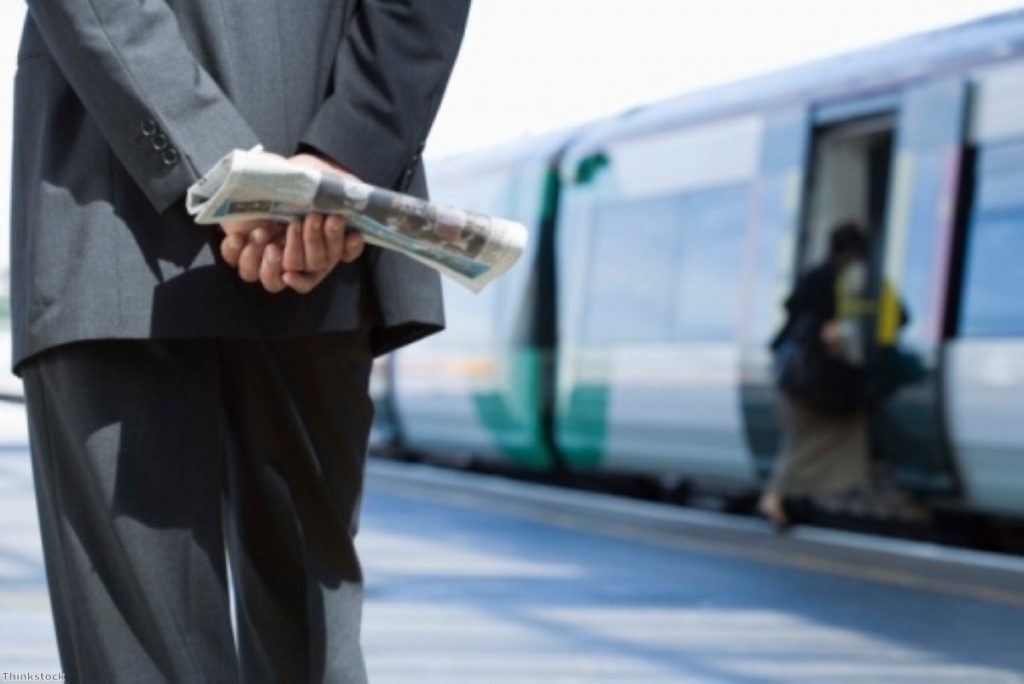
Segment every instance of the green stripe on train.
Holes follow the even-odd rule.
[[[564,355],[562,362],[569,364],[571,371],[565,379],[567,394],[560,399],[557,417],[557,443],[566,466],[574,470],[594,470],[599,466],[604,455],[610,415],[611,369],[611,359],[607,350],[589,349],[578,349],[575,353]]]
[[[481,422],[489,432],[500,449],[514,464],[533,469],[542,469],[550,466],[552,459],[545,434],[543,416],[544,412],[543,381],[544,374],[550,372],[549,353],[541,352],[533,348],[515,350],[504,358],[496,384],[473,393],[473,400]]]
[[[599,384],[580,384],[573,387],[570,391],[565,405],[558,414],[556,431],[557,443],[567,467],[576,470],[592,470],[597,467],[603,456],[607,427],[607,418],[609,399],[609,389],[606,383]]]

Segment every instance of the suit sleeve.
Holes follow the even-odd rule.
[[[367,182],[390,188],[408,179],[417,165],[426,138],[438,109],[462,40],[470,4],[469,0],[359,0],[347,34],[342,40],[335,64],[331,93],[320,107],[304,133],[301,142],[330,157]]]
[[[29,12],[60,69],[124,167],[159,212],[182,199],[188,186],[227,152],[235,148],[248,148],[258,143],[256,135],[210,75],[198,64],[182,37],[175,17],[164,0],[28,0]]]

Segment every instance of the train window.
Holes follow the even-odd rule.
[[[970,337],[1024,336],[1024,308],[1020,303],[1020,294],[1024,289],[1024,269],[1019,268],[1024,259],[1024,174],[1024,141],[1018,140],[1013,142],[987,146],[980,149],[977,156],[975,200],[967,238],[959,334]]]
[[[663,340],[668,337],[671,323],[672,241],[678,200],[674,197],[612,204],[596,211],[583,330],[584,337],[592,343],[643,342]]]
[[[746,213],[746,186],[733,186],[684,195],[612,204],[598,210],[595,219],[583,333],[588,341],[598,344],[625,342],[663,342],[673,340],[719,340],[734,337],[737,327]]]
[[[676,196],[705,189],[725,186],[750,181],[758,172],[764,121],[758,116],[745,116],[728,120],[615,142],[608,147],[621,196],[631,198]]]
[[[1018,62],[1013,62],[1008,65],[1002,65],[991,68],[983,72],[976,81],[973,107],[970,120],[970,133],[971,141],[977,144],[988,144],[1001,140],[1012,139],[1024,134],[1024,98],[1019,97],[1024,88],[1024,65]]]
[[[673,338],[705,341],[731,339],[737,332],[742,263],[746,217],[746,186],[734,186],[689,195],[681,199],[680,207],[680,231],[676,241],[677,255]]]

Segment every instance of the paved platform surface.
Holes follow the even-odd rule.
[[[372,477],[364,514],[361,544],[368,581],[364,641],[373,684],[510,684],[744,682],[755,684],[774,682],[1024,682],[1024,606],[1011,585],[993,593],[962,591],[948,581],[916,584],[904,574],[838,571],[849,564],[810,566],[787,562],[784,542],[774,556],[704,543],[669,543],[621,528],[604,533],[566,515],[529,515],[488,505],[489,496],[473,497],[436,488],[396,486],[393,478]],[[0,480],[0,672],[58,672],[40,557],[29,466],[16,407],[0,407]],[[769,550],[775,542],[766,532],[761,542]]]

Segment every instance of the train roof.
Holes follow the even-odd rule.
[[[563,151],[589,127],[594,124],[586,124],[552,131],[541,135],[443,158],[426,161],[430,176],[460,175],[466,173],[478,173],[489,170],[518,165],[526,161],[535,160],[555,163]]]
[[[865,94],[890,88],[897,84],[921,80],[937,74],[988,62],[1024,55],[1024,10],[1014,10],[959,25],[913,35],[861,50],[837,55],[802,65],[692,92],[639,108],[592,126],[572,147],[564,162],[567,173],[573,173],[579,160],[601,150],[603,145],[616,139],[650,134],[688,122],[740,113],[767,106],[779,106],[813,99],[824,102],[855,92]]]

